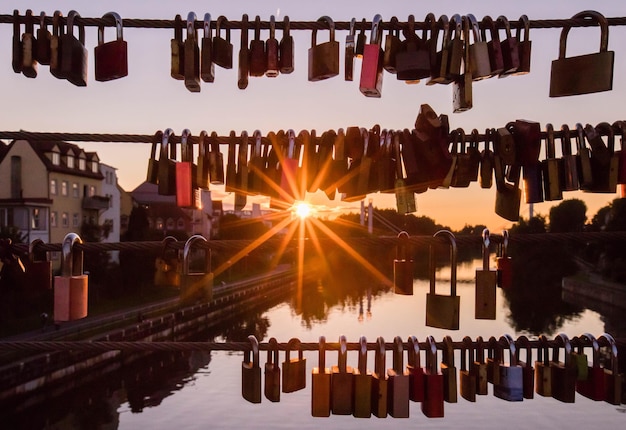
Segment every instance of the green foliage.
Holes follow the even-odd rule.
[[[558,205],[551,208],[549,216],[549,230],[554,233],[565,232],[583,232],[587,218],[586,212],[587,208],[586,204],[580,199],[569,199],[563,201]]]
[[[530,234],[545,233],[547,229],[545,217],[540,215],[537,215],[527,220],[520,216],[518,223],[512,226],[510,230],[510,234]]]

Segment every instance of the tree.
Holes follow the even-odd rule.
[[[582,232],[584,228],[587,219],[586,212],[587,208],[585,203],[581,200],[577,199],[570,199],[563,201],[558,205],[551,208],[549,216],[549,230],[554,233],[565,232]]]
[[[527,234],[546,233],[546,221],[544,216],[540,215],[536,215],[527,221],[521,216],[518,223],[512,226],[509,233],[516,234]]]

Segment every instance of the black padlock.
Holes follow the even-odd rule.
[[[12,50],[12,68],[15,73],[21,73],[23,61],[22,60],[23,53],[21,37],[21,28],[20,24],[21,18],[19,14],[19,10],[15,9],[13,15],[13,27]]]
[[[396,63],[397,79],[406,81],[408,83],[419,83],[419,80],[430,76],[431,72],[431,51],[430,42],[426,39],[427,33],[426,28],[432,28],[434,18],[434,14],[428,14],[426,18],[426,27],[422,33],[422,38],[420,39],[415,32],[413,15],[409,16],[408,28],[404,30],[405,39],[402,43],[396,57]]]
[[[68,13],[67,22],[67,33],[62,36],[61,48],[61,64],[62,72],[70,82],[77,86],[86,86],[88,77],[88,53],[85,44],[85,30],[83,25],[77,25],[79,37],[77,38],[73,35],[73,30],[75,19],[80,17],[79,13],[73,10]]]
[[[574,191],[580,189],[578,173],[577,160],[576,155],[572,153],[570,134],[570,130],[567,124],[563,124],[561,128],[561,149],[562,153],[561,164],[561,184],[563,191]]]
[[[546,126],[546,159],[541,161],[543,182],[544,195],[545,201],[562,200],[563,196],[562,195],[561,182],[562,174],[561,170],[562,166],[561,160],[556,158],[555,153],[555,145],[554,128],[549,122]]]
[[[270,36],[266,42],[266,46],[265,50],[266,54],[266,70],[265,75],[268,77],[278,77],[280,69],[279,48],[279,43],[275,36],[275,17],[271,14],[270,21]]]
[[[487,43],[491,68],[491,76],[498,75],[504,71],[504,62],[502,52],[501,43],[499,37],[498,31],[493,20],[490,16],[487,15],[482,18],[481,38],[485,41],[487,40],[486,33],[489,30],[491,38]]]
[[[174,20],[174,38],[172,38],[170,42],[171,60],[170,74],[173,79],[182,80],[185,78],[184,74],[185,58],[184,60],[185,48],[184,43],[182,39],[183,29],[184,26],[181,15],[177,14]]]
[[[345,81],[353,81],[354,69],[355,45],[355,29],[356,19],[352,17],[350,24],[349,32],[346,37],[345,45],[345,49],[344,76]]]
[[[230,28],[225,29],[226,38],[222,38],[220,31],[222,25],[229,22],[225,16],[219,16],[216,22],[216,34],[213,40],[213,62],[220,67],[227,69],[232,69],[233,46],[230,40]]]
[[[261,25],[260,16],[256,15],[255,22],[254,39],[250,43],[250,52],[249,75],[255,77],[264,76],[267,69],[267,57],[265,47],[265,41],[260,38]]]
[[[390,19],[389,30],[386,36],[384,47],[383,68],[388,72],[394,74],[396,73],[396,57],[401,48],[401,42],[399,36],[398,18],[394,16]]]
[[[452,82],[448,75],[449,46],[450,44],[450,34],[449,21],[447,15],[441,15],[436,24],[431,24],[431,38],[430,42],[431,46],[431,69],[430,78],[426,85],[441,84],[448,84]],[[441,50],[437,51],[437,45],[439,30],[440,28],[442,32],[441,43]]]
[[[203,21],[203,37],[201,41],[200,54],[200,77],[205,82],[214,82],[215,73],[213,59],[213,46],[211,26],[211,17],[210,13],[205,13]]]
[[[243,90],[247,88],[250,68],[250,51],[248,45],[248,15],[243,13],[241,23],[240,48],[238,56],[239,60],[238,67],[238,88]]]
[[[323,16],[316,21],[319,22],[326,22],[329,27],[330,33],[330,39],[326,43],[316,44],[317,29],[312,30],[312,38],[311,47],[308,51],[308,81],[317,81],[327,79],[339,75],[339,44],[335,39],[335,30],[333,20],[327,16]]]
[[[37,40],[38,40],[36,52],[36,59],[39,64],[46,65],[50,65],[51,53],[51,37],[52,35],[48,29],[45,23],[46,14],[42,11],[40,15],[40,22],[39,27],[37,31]]]
[[[288,74],[293,72],[294,68],[294,42],[293,38],[290,33],[290,24],[289,17],[285,15],[283,22],[283,31],[282,38],[279,45],[279,53],[280,73],[284,74]]]
[[[200,51],[198,43],[197,31],[195,28],[196,14],[193,12],[189,12],[186,23],[187,35],[184,45],[184,83],[186,88],[191,92],[200,92]]]
[[[498,16],[497,21],[498,25],[504,28],[506,35],[506,39],[501,40],[501,45],[504,68],[499,77],[505,77],[508,75],[516,73],[519,69],[520,61],[518,46],[518,38],[512,35],[510,25],[508,19],[504,16]]]

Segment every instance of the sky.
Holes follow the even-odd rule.
[[[474,108],[464,113],[452,113],[452,86],[407,85],[386,72],[384,77],[382,98],[365,98],[359,91],[360,61],[355,62],[355,80],[347,83],[343,78],[343,53],[346,31],[336,31],[336,38],[340,43],[340,75],[319,83],[307,81],[307,52],[311,42],[310,31],[291,31],[295,41],[295,72],[275,78],[250,78],[247,90],[238,90],[236,63],[240,31],[232,31],[235,63],[232,71],[216,67],[215,83],[202,83],[201,93],[190,93],[182,82],[170,78],[170,40],[173,36],[173,29],[124,29],[129,51],[129,76],[115,81],[96,82],[93,69],[93,48],[97,43],[97,28],[86,27],[86,45],[89,51],[89,81],[87,87],[80,88],[51,76],[47,66],[40,66],[37,78],[31,79],[14,73],[11,67],[12,25],[0,25],[0,73],[4,108],[0,118],[0,130],[9,131],[151,134],[169,127],[178,135],[186,127],[196,136],[203,130],[227,136],[231,130],[252,132],[258,128],[264,133],[284,129],[324,131],[352,126],[371,127],[376,124],[388,129],[412,128],[421,104],[428,103],[437,113],[448,115],[451,128],[461,127],[466,131],[503,127],[510,121],[521,119],[553,124],[557,130],[564,124],[611,122],[624,118],[626,54],[619,44],[626,39],[626,27],[609,27],[609,50],[615,51],[613,91],[589,95],[557,98],[548,98],[551,62],[558,57],[560,29],[531,29],[532,57],[531,74],[503,79],[494,78],[474,83]],[[145,1],[111,0],[104,2],[69,0],[19,2],[0,0],[0,14],[10,15],[16,7],[23,14],[28,7],[37,15],[42,11],[51,16],[56,8],[66,15],[73,8],[83,17],[99,17],[109,11],[115,11],[125,18],[173,19],[177,13],[185,18],[191,10],[201,19],[207,11],[216,19],[220,14],[237,21],[246,12],[252,21],[257,14],[265,21],[273,14],[280,20],[287,14],[291,20],[314,21],[324,14],[337,21],[371,19],[378,13],[385,21],[396,15],[402,22],[412,13],[421,22],[429,11],[437,16],[472,13],[480,20],[486,14],[495,19],[501,14],[516,21],[522,13],[532,19],[565,19],[583,10],[594,9],[609,17],[626,17],[626,3],[606,0],[516,1],[479,0],[471,2],[448,0],[426,2],[351,0],[338,2],[325,0],[253,1]],[[417,214],[430,217],[457,230],[466,225],[485,224],[493,230],[507,228],[512,224],[494,214],[495,188],[484,190],[476,182],[468,188],[432,190],[417,196]],[[116,168],[120,185],[130,192],[145,180],[150,144],[96,143],[75,142],[88,151],[97,151],[101,161]],[[566,55],[571,56],[597,52],[599,45],[599,28],[578,28],[570,30]],[[590,217],[618,195],[568,192],[563,197],[584,199]],[[394,196],[368,195],[377,208],[395,207]],[[324,207],[343,207],[359,209],[359,203],[344,204],[332,202],[319,194],[311,198]],[[231,206],[234,198],[217,187],[212,190],[214,199],[224,199],[225,208]],[[553,202],[533,205],[535,214],[548,215]],[[106,28],[105,41],[113,40],[113,29]],[[521,215],[528,218],[529,207],[522,202]],[[267,199],[249,198],[248,202],[267,203]],[[320,31],[318,41],[326,41],[327,36]]]

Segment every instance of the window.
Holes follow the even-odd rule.
[[[72,197],[77,198],[79,197],[79,188],[78,183],[74,183],[76,182],[72,183]]]
[[[56,211],[52,211],[50,215],[50,223],[51,227],[57,227],[57,221],[58,215]]]
[[[66,228],[69,227],[69,216],[67,212],[63,212],[62,215],[62,227]]]
[[[94,186],[89,186],[89,197],[94,197],[96,194],[96,187]]]
[[[52,164],[55,165],[59,165],[60,163],[60,154],[56,152],[53,152],[52,155]]]
[[[79,169],[81,170],[85,170],[86,168],[86,160],[83,158],[79,158]]]
[[[93,173],[98,173],[98,162],[96,161],[92,161],[91,165],[91,169]]]
[[[40,208],[33,208],[32,212],[31,221],[31,230],[46,230],[46,209]]]
[[[50,194],[53,195],[57,195],[58,192],[57,187],[57,180],[55,179],[51,179],[50,182]]]
[[[155,228],[158,230],[163,230],[164,226],[162,218],[157,218],[156,220],[156,224]]]
[[[66,181],[62,181],[61,186],[61,195],[64,196],[68,196],[68,182]]]
[[[75,161],[74,156],[70,155],[68,155],[67,158],[67,167],[73,169],[75,166]]]
[[[79,227],[80,223],[79,213],[74,213],[72,219],[72,226],[75,227]]]

